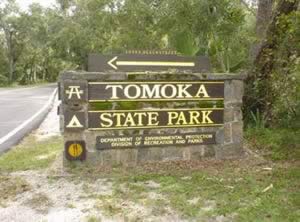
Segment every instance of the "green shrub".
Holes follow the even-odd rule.
[[[250,143],[251,147],[264,151],[265,151],[265,156],[274,160],[295,160],[300,158],[300,129],[280,128],[276,128],[272,129],[268,128],[251,128],[246,129],[246,138]]]
[[[8,80],[7,77],[6,77],[2,75],[0,75],[0,86],[6,86],[8,84]]]

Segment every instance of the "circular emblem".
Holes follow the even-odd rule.
[[[81,144],[77,143],[73,143],[69,145],[68,149],[68,153],[71,157],[75,158],[80,157],[83,152],[83,148]]]

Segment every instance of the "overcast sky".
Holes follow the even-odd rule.
[[[54,4],[55,4],[55,0],[16,0],[16,1],[19,5],[22,10],[27,10],[29,5],[33,3],[38,3],[43,6],[45,7],[49,7]]]

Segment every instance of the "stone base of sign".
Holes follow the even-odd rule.
[[[117,165],[128,165],[133,166],[142,163],[159,161],[186,160],[200,160],[208,158],[220,159],[239,158],[243,153],[243,123],[241,107],[244,88],[243,83],[245,75],[239,74],[208,74],[174,73],[157,73],[137,74],[115,73],[110,74],[104,73],[76,72],[67,72],[60,76],[60,84],[67,80],[80,81],[84,82],[91,81],[134,81],[153,81],[157,80],[162,81],[206,81],[210,80],[215,81],[224,81],[224,126],[213,127],[165,129],[137,130],[117,130],[91,131],[87,129],[80,131],[68,131],[61,127],[64,137],[64,142],[83,140],[86,142],[86,158],[85,162],[98,165],[112,166]],[[126,148],[99,150],[96,149],[97,136],[113,136],[132,135],[157,134],[162,135],[166,134],[187,133],[203,133],[209,132],[215,133],[216,137],[216,144],[205,145],[201,145],[150,147]],[[85,112],[88,110],[88,105],[80,101],[76,104],[72,104],[76,109]],[[63,101],[60,109],[61,119],[61,126],[64,126],[63,113],[67,106]],[[179,109],[181,104],[176,102],[172,103],[168,102],[167,107]],[[139,109],[153,108],[147,103],[139,102]],[[190,102],[186,101],[185,106],[195,107],[195,102]],[[70,162],[65,159],[66,164]],[[64,90],[62,86],[61,90]]]

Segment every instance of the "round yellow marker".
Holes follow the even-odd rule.
[[[81,144],[76,143],[72,143],[74,144],[69,145],[68,150],[69,155],[72,157],[76,158],[81,156],[83,152],[83,148]]]

